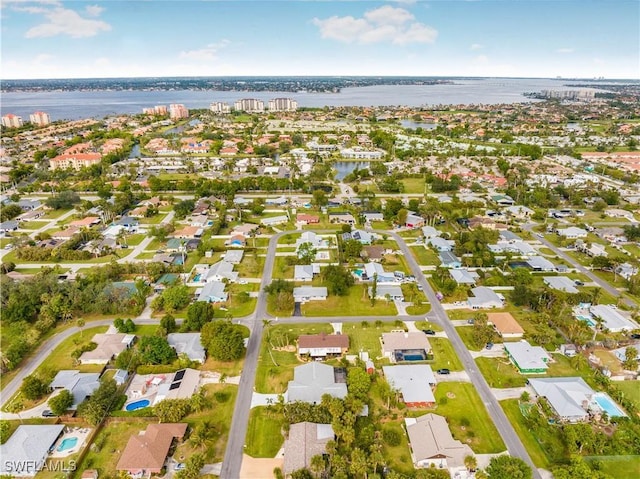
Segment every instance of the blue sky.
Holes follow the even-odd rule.
[[[636,0],[461,0],[331,1],[165,0],[127,1],[1,0],[1,65],[3,78],[54,78],[136,76],[259,75],[392,75],[640,78],[640,2]]]

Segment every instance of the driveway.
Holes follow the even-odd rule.
[[[254,392],[251,401],[251,408],[262,406],[266,406],[278,403],[278,394],[266,394]],[[285,402],[287,398],[287,394],[286,391],[283,395]]]
[[[531,396],[533,392],[530,388],[526,387],[519,387],[515,388],[492,388],[491,390],[497,400],[500,401],[506,399],[519,399],[523,392],[527,391]]]
[[[436,379],[438,383],[445,382],[471,382],[470,378],[466,371],[451,371],[450,374],[435,374]]]
[[[301,303],[299,302],[295,302],[294,306],[294,310],[292,316],[302,316],[301,311]]]

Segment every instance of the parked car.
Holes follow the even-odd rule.
[[[178,463],[174,465],[174,470],[177,471],[185,469],[185,463]]]
[[[437,373],[443,375],[448,375],[450,374],[450,370],[446,368],[442,368],[437,370]]]
[[[494,344],[490,342],[486,344],[486,349],[488,350],[492,349],[493,345]]]
[[[44,410],[42,413],[42,417],[56,417],[56,415],[50,410]]]
[[[630,338],[633,339],[640,339],[640,334],[636,333],[634,333],[630,335]]]
[[[419,291],[423,291],[423,286],[419,284],[418,284],[417,288]]]
[[[574,282],[576,286],[584,286],[584,282],[583,282],[579,280],[575,280]]]
[[[430,329],[429,329],[422,330],[422,332],[427,335],[434,335],[436,334],[434,330]]]

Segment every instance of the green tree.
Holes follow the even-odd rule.
[[[155,336],[142,336],[138,345],[138,349],[141,361],[145,364],[168,364],[175,360],[177,357],[176,351],[170,346],[166,338]]]
[[[166,314],[161,318],[160,322],[160,326],[164,329],[167,334],[171,334],[177,330],[176,322],[175,318],[171,315],[170,314]]]
[[[181,328],[182,331],[200,331],[205,324],[211,321],[214,317],[215,312],[212,304],[202,301],[199,301],[192,303],[188,306],[187,311],[186,318]]]
[[[174,204],[173,208],[175,212],[176,219],[183,219],[192,212],[195,206],[194,200],[184,200]]]
[[[500,455],[502,456],[493,457],[486,469],[489,479],[532,479],[532,471],[529,465],[519,458],[506,455]]]
[[[312,202],[315,206],[319,208],[327,205],[328,203],[328,199],[326,193],[321,189],[315,189],[313,192],[313,197]]]
[[[343,242],[342,247],[344,254],[346,260],[353,258],[354,259],[359,259],[363,248],[363,245],[357,240],[349,239]]]
[[[189,399],[164,399],[153,407],[153,412],[158,418],[161,423],[177,423],[190,413],[191,409]]]
[[[363,368],[357,367],[353,367],[349,369],[347,377],[347,384],[350,395],[351,393],[356,399],[364,400],[368,397],[368,393],[371,385],[371,377]]]
[[[300,264],[310,264],[314,261],[317,251],[310,242],[304,242],[298,247],[297,254]]]
[[[342,265],[328,265],[322,270],[322,275],[328,290],[329,294],[340,296],[344,296],[348,294],[350,288],[354,283],[354,279],[350,272]]]
[[[222,320],[215,320],[204,325],[201,331],[201,342],[207,351],[210,357],[222,361],[231,361],[239,359],[243,354],[245,350],[244,341],[240,327],[231,323],[230,321]]]
[[[635,371],[638,367],[638,351],[636,347],[632,346],[628,346],[625,350],[625,358],[622,364],[623,368],[630,371]]]
[[[185,468],[177,472],[174,477],[177,479],[196,479],[201,476],[200,471],[205,466],[205,461],[203,455],[196,453],[188,458],[185,464]]]
[[[74,400],[72,393],[67,389],[63,389],[60,393],[56,395],[49,399],[48,404],[51,410],[56,416],[60,416],[64,414],[73,404]]]
[[[104,379],[99,386],[88,399],[83,402],[78,408],[78,415],[82,417],[94,427],[99,424],[117,404],[118,390],[115,380],[111,379]]]
[[[29,375],[24,378],[20,389],[21,393],[26,399],[31,400],[36,400],[40,398],[46,394],[48,390],[48,385],[40,377],[33,375]]]

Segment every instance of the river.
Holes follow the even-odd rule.
[[[431,106],[449,104],[490,104],[528,102],[532,100],[522,95],[526,92],[536,92],[545,89],[566,89],[564,80],[540,79],[482,78],[457,80],[452,84],[422,85],[385,85],[345,88],[338,93],[245,92],[241,91],[193,91],[187,90],[165,91],[76,91],[20,92],[0,93],[0,110],[2,114],[12,113],[21,116],[26,121],[31,113],[41,110],[50,114],[52,120],[91,118],[102,118],[108,115],[141,113],[143,108],[174,103],[184,104],[188,108],[207,108],[212,101],[221,101],[231,104],[240,98],[257,98],[266,101],[278,97],[288,97],[296,99],[300,107],[353,106]]]

